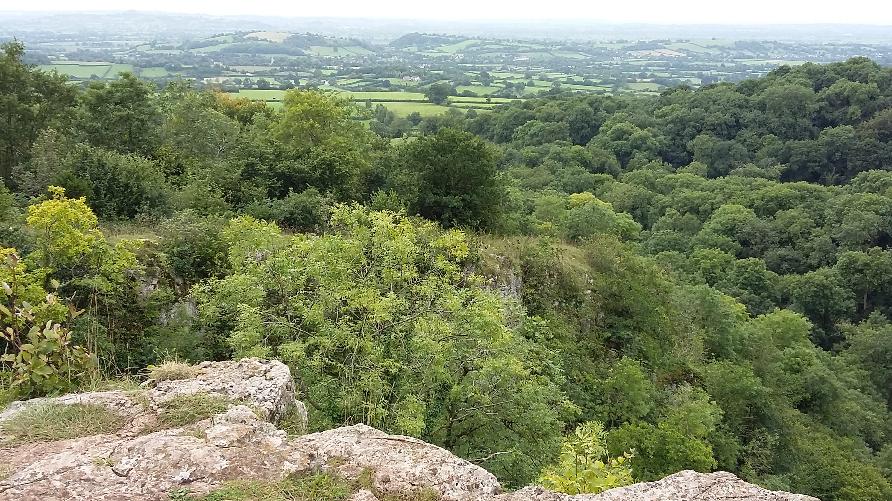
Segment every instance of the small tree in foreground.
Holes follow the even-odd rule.
[[[601,423],[593,421],[579,425],[571,435],[564,439],[558,463],[544,469],[539,481],[544,487],[568,494],[599,493],[612,488],[633,484],[632,471],[628,461],[632,456],[632,451],[615,458],[609,458],[606,442],[606,433]]]

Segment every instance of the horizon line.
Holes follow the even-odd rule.
[[[175,11],[130,9],[86,10],[70,9],[48,10],[8,10],[0,8],[0,15],[6,14],[45,15],[78,13],[76,14],[158,14],[180,16],[203,16],[215,18],[293,19],[320,20],[325,19],[338,20],[345,19],[387,21],[418,21],[480,23],[555,23],[574,24],[595,23],[601,25],[648,26],[671,27],[701,26],[740,27],[866,27],[876,28],[887,27],[892,28],[892,24],[860,22],[856,23],[812,22],[796,23],[790,22],[742,23],[711,21],[709,22],[663,23],[648,21],[613,20],[592,18],[491,18],[487,17],[475,18],[442,18],[383,16],[315,15],[309,16],[291,15],[217,14],[202,12],[179,12]]]

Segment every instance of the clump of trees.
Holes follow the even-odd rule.
[[[892,73],[865,59],[781,69],[759,80],[667,91],[656,97],[555,95],[499,107],[479,116],[412,117],[414,136],[393,142],[362,125],[363,110],[325,92],[290,90],[280,110],[176,82],[159,89],[131,76],[81,89],[21,63],[22,46],[8,43],[0,63],[3,79],[0,127],[0,245],[6,264],[1,270],[0,399],[65,392],[94,377],[133,374],[171,354],[193,361],[254,355],[280,358],[291,365],[316,428],[361,422],[430,440],[493,471],[510,487],[539,480],[567,492],[595,491],[632,481],[655,479],[682,469],[727,470],[768,487],[811,494],[827,500],[884,500],[892,497],[892,449],[889,444],[892,331],[892,183],[889,133]],[[35,365],[24,340],[31,335],[47,358]]]

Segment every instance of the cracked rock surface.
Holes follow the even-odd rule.
[[[444,501],[817,501],[807,496],[767,491],[724,472],[706,474],[684,471],[656,482],[636,484],[595,495],[568,496],[533,486],[511,493],[504,493],[496,478],[482,468],[457,457],[446,450],[410,437],[390,435],[361,424],[290,438],[273,424],[287,414],[306,420],[305,405],[295,400],[293,380],[287,366],[278,362],[248,359],[235,362],[206,362],[198,365],[193,378],[158,382],[155,387],[139,392],[109,391],[67,395],[62,397],[14,403],[0,414],[0,424],[30,406],[50,402],[62,404],[87,403],[101,405],[125,418],[125,425],[119,432],[48,442],[11,444],[0,439],[0,500],[168,500],[173,492],[186,492],[199,496],[233,480],[280,480],[290,475],[330,471],[348,479],[364,478],[369,484],[351,495],[351,501],[377,501],[380,497],[420,492],[435,493]],[[195,393],[211,393],[227,398],[231,403],[224,412],[183,427],[159,429],[157,417],[164,403],[176,397]]]

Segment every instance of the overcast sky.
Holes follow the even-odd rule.
[[[253,15],[307,17],[325,16],[352,17],[452,19],[567,19],[578,20],[587,19],[617,22],[637,22],[667,24],[759,24],[854,23],[892,25],[892,1],[886,0],[683,0],[679,1],[661,0],[453,0],[446,1],[428,0],[270,0],[262,1],[228,0],[32,0],[23,1],[0,0],[0,10],[54,11],[75,10],[141,10],[198,13],[225,15]]]

